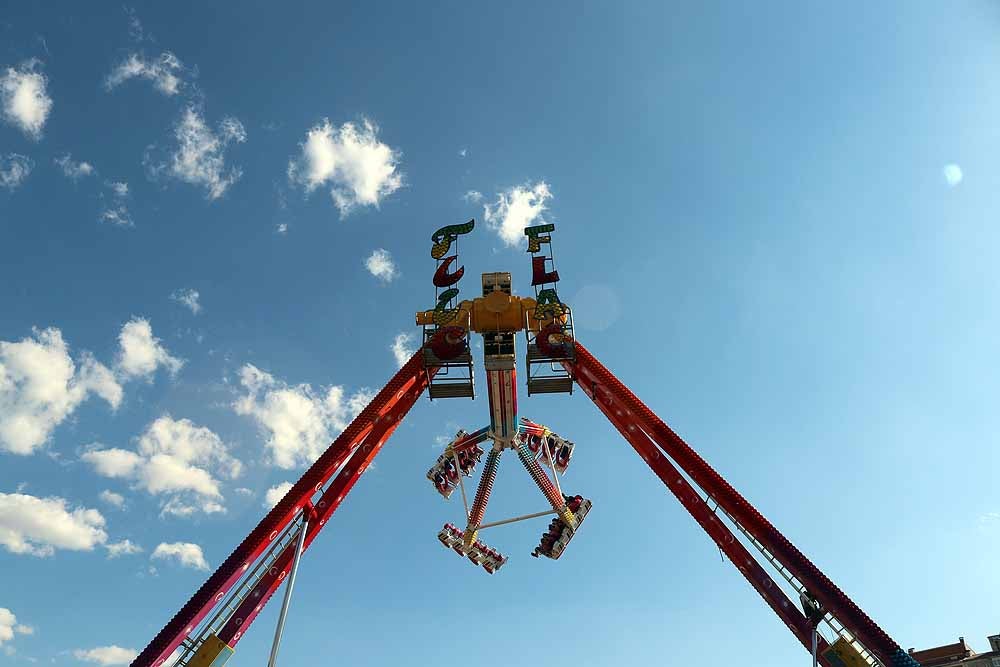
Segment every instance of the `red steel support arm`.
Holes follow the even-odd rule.
[[[371,431],[363,443],[348,461],[314,506],[317,516],[309,521],[304,544],[304,551],[308,549],[312,542],[360,477],[366,470],[419,396],[420,392],[412,391],[406,393],[397,405],[395,414],[390,418],[383,419],[380,425]],[[292,549],[286,548],[233,613],[218,633],[218,637],[228,645],[234,647],[283,581],[290,568],[294,554]]]
[[[598,397],[591,396],[597,406],[679,501],[797,638],[807,650],[811,650],[811,637],[812,627],[802,611],[792,603],[774,580],[736,537],[725,523],[721,522],[707,503],[683,477],[640,428],[614,413],[609,402]],[[818,649],[820,654],[828,647],[826,640],[819,636]],[[821,654],[820,661],[825,667],[833,667]],[[590,395],[588,388],[584,387],[584,391]]]
[[[744,498],[696,452],[664,423],[582,345],[576,342],[576,362],[562,362],[578,384],[605,414],[624,425],[626,430],[639,429],[681,468],[731,516],[772,553],[809,591],[834,616],[885,665],[918,665],[890,637]],[[734,564],[743,571],[740,562],[735,560]]]
[[[419,349],[332,444],[302,476],[279,503],[272,509],[145,648],[132,663],[131,667],[159,667],[223,597],[268,546],[298,515],[301,510],[372,432],[387,424],[394,427],[425,388],[436,369],[426,372],[423,366],[423,352]],[[326,520],[314,523],[317,531]]]

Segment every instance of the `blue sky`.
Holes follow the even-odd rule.
[[[579,338],[905,647],[941,644],[963,635],[980,651],[994,632],[1000,523],[997,310],[997,187],[1000,183],[1000,13],[993,3],[774,3],[749,9],[726,3],[452,5],[436,9],[315,3],[290,9],[264,5],[9,6],[0,15],[0,627],[0,664],[121,665],[150,639],[264,514],[268,490],[293,479],[398,367],[392,346],[433,298],[430,232],[475,216],[479,226],[461,247],[468,294],[483,271],[510,270],[522,294],[530,280],[527,255],[503,236],[529,222],[554,221],[561,294],[574,308]],[[595,501],[585,528],[558,563],[528,557],[544,522],[498,528],[490,539],[511,561],[493,578],[440,548],[435,531],[461,516],[455,501],[441,502],[424,477],[444,436],[486,424],[485,400],[420,402],[304,559],[281,656],[290,665],[328,657],[356,665],[428,664],[472,651],[482,667],[526,658],[566,664],[684,663],[732,655],[753,666],[804,664],[801,647],[583,395],[524,399],[521,411],[579,444],[564,486]],[[540,510],[545,503],[513,461],[505,458],[488,518]],[[277,609],[268,610],[238,647],[235,664],[265,659]]]

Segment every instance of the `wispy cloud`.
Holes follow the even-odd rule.
[[[128,207],[129,187],[126,181],[108,181],[104,183],[107,191],[99,194],[102,202],[102,207],[99,219],[119,227],[131,227],[135,225]]]
[[[138,656],[138,652],[134,649],[124,648],[114,645],[87,649],[77,649],[73,651],[73,656],[78,660],[86,662],[91,662],[106,667],[111,667],[121,665],[128,665]]]
[[[184,71],[183,65],[173,53],[166,51],[154,59],[148,59],[137,53],[132,53],[121,63],[112,70],[105,80],[105,88],[110,91],[122,84],[134,78],[140,78],[151,82],[155,88],[165,95],[170,96],[178,94],[184,84],[181,76]]]
[[[242,472],[242,463],[231,455],[226,444],[210,429],[196,425],[187,419],[175,419],[168,415],[163,415],[150,424],[139,440],[136,451],[117,448],[91,449],[80,456],[101,476],[131,481],[136,487],[163,499],[162,514],[179,516],[190,516],[198,512],[208,514],[225,512],[219,480],[213,475],[218,474],[228,479],[236,479]]]
[[[287,493],[293,486],[292,482],[285,481],[267,489],[265,495],[264,506],[270,509],[276,505]]]
[[[0,546],[14,554],[44,557],[52,555],[58,549],[81,551],[90,551],[106,542],[108,537],[105,527],[105,520],[98,510],[81,507],[71,507],[68,501],[59,497],[40,498],[32,495],[16,493],[10,494],[0,493]]]
[[[40,70],[40,60],[30,60],[15,68],[8,67],[5,74],[0,75],[0,109],[4,121],[18,128],[29,137],[36,140],[40,139],[44,126],[53,106],[53,102],[47,91],[48,80]]]
[[[190,288],[177,290],[171,294],[170,298],[180,304],[188,308],[195,316],[201,312],[202,307],[199,301],[200,295],[198,291]]]
[[[494,204],[484,204],[484,218],[487,226],[495,231],[507,246],[515,246],[524,241],[523,229],[528,226],[545,223],[542,214],[547,208],[546,204],[552,197],[548,184],[542,180],[532,185],[515,186],[499,193]]]
[[[27,178],[30,174],[34,166],[33,160],[23,155],[12,153],[5,156],[0,156],[0,187],[12,191],[20,186]]]
[[[147,34],[134,8],[127,6],[123,8],[128,21],[129,35],[132,40],[136,42],[140,42],[148,40],[153,41],[152,36]]]
[[[124,556],[133,555],[143,552],[143,548],[127,539],[118,542],[105,544],[105,547],[108,553],[108,559],[114,559]]]
[[[100,395],[114,410],[121,404],[123,389],[112,372],[87,352],[81,353],[74,362],[60,330],[55,327],[42,330],[35,329],[31,336],[15,342],[0,341],[0,422],[0,450],[19,455],[30,455],[43,446],[57,426],[67,419],[92,394]]]
[[[91,175],[95,173],[94,167],[89,163],[85,161],[76,162],[72,160],[72,156],[68,153],[53,160],[60,168],[65,176],[75,181],[83,177]]]
[[[119,509],[123,507],[125,502],[124,496],[118,493],[113,492],[109,490],[104,490],[98,496],[101,501],[111,506]]]
[[[379,206],[382,199],[399,189],[403,182],[399,167],[400,153],[378,139],[378,127],[366,118],[360,127],[348,121],[338,128],[325,119],[308,131],[299,157],[290,162],[287,170],[290,181],[299,184],[309,193],[324,185],[331,187],[330,194],[342,217],[346,216],[358,206]]]
[[[208,570],[209,566],[203,554],[203,549],[199,545],[192,543],[177,542],[173,543],[160,543],[154,550],[151,559],[174,560],[182,566],[204,571]]]
[[[232,405],[236,413],[252,417],[267,438],[266,445],[269,451],[271,461],[275,466],[286,469],[311,463],[328,447],[330,443],[367,404],[374,395],[365,388],[349,396],[341,386],[328,387],[325,392],[314,390],[310,384],[290,385],[250,364],[245,364],[240,372],[240,385],[246,393]]]
[[[133,317],[123,326],[119,335],[119,352],[117,368],[126,379],[143,378],[150,380],[157,369],[164,366],[172,375],[177,373],[185,362],[171,355],[163,345],[161,340],[154,336],[149,320],[141,317]]]
[[[7,608],[0,607],[0,646],[5,642],[13,640],[15,634],[30,635],[34,634],[34,628],[27,625],[18,623],[15,615]]]
[[[412,333],[406,332],[401,332],[395,336],[394,340],[390,348],[394,356],[398,366],[401,368],[412,356],[416,350],[414,343],[414,337]]]
[[[377,248],[365,261],[365,266],[370,273],[377,278],[385,282],[391,282],[398,274],[396,266],[392,259],[391,254],[386,250],[382,248]]]
[[[218,199],[235,183],[242,177],[242,169],[235,166],[227,166],[225,158],[226,149],[233,144],[244,143],[247,139],[245,128],[237,118],[225,117],[214,130],[208,125],[201,110],[193,106],[187,106],[174,130],[176,146],[165,163],[156,163],[151,157],[151,152],[147,151],[145,162],[151,176],[156,177],[165,174],[186,183],[202,187],[206,190],[206,197],[210,200]]]

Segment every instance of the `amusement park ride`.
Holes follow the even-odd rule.
[[[426,475],[436,490],[446,498],[459,488],[465,509],[464,528],[447,523],[437,535],[442,544],[493,574],[509,560],[479,539],[479,530],[551,514],[555,515],[531,555],[559,559],[591,510],[589,499],[563,494],[559,479],[572,459],[574,444],[542,425],[518,416],[515,335],[523,330],[526,344],[526,393],[572,393],[574,382],[598,407],[807,650],[825,667],[919,667],[918,663],[582,345],[575,337],[571,308],[557,296],[559,276],[552,263],[552,223],[525,228],[535,297],[513,295],[510,273],[483,273],[481,297],[458,301],[458,285],[465,268],[449,271],[458,258],[458,239],[474,230],[475,221],[442,227],[432,235],[431,255],[437,262],[435,308],[416,313],[416,324],[423,327],[423,345],[132,662],[132,667],[221,667],[280,584],[288,579],[269,664],[274,666],[299,560],[425,389],[431,399],[475,397],[474,368],[469,342],[471,333],[482,334],[490,424],[471,433],[459,431]],[[527,516],[482,523],[503,450],[512,449],[551,507]],[[485,453],[483,471],[470,507],[462,477],[470,476]]]

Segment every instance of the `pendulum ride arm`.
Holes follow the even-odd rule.
[[[463,538],[466,549],[470,548],[475,542],[478,536],[478,529],[483,519],[498,469],[499,461],[502,450],[494,447],[488,453],[481,478],[472,505],[469,509],[468,523]]]
[[[578,341],[575,345],[575,361],[561,362],[577,383],[640,455],[806,648],[811,651],[812,625],[713,510],[676,469],[670,459],[710,496],[739,529],[764,548],[814,596],[828,616],[834,617],[854,641],[885,667],[920,667],[910,656],[687,444],[662,421],[584,347]],[[826,650],[826,642],[820,637],[819,652]],[[833,664],[821,656],[822,665]]]
[[[541,468],[534,453],[530,449],[526,440],[518,446],[517,451],[520,460],[532,479],[552,506],[553,510],[558,514],[567,527],[574,529],[577,527],[576,519],[567,506],[561,494],[545,472]],[[553,475],[558,474],[553,467]]]
[[[308,520],[304,545],[306,549],[426,387],[436,370],[423,368],[423,350],[418,350],[307,471],[146,647],[132,663],[130,667],[160,667],[200,624],[217,604],[229,595],[232,606],[219,610],[219,626],[213,626],[212,632],[231,645],[239,639],[284,578],[290,567],[294,550],[286,545],[276,556],[275,561],[253,580],[242,575],[258,570],[254,566],[265,551],[287,536],[291,546],[302,510],[313,503],[318,517]],[[313,502],[315,494],[321,494],[319,499]]]

